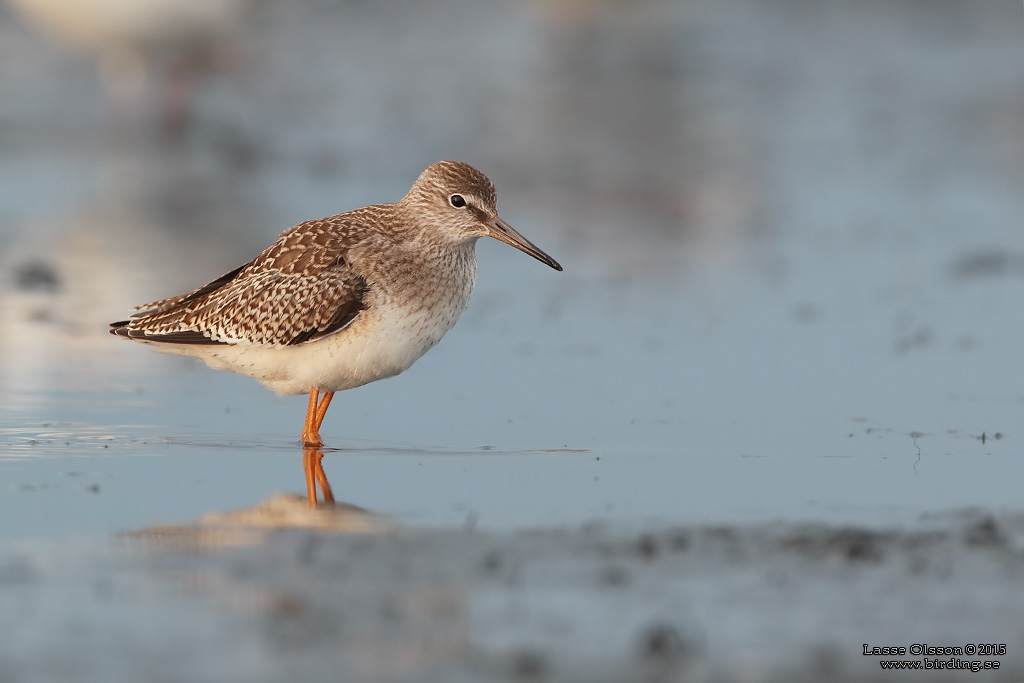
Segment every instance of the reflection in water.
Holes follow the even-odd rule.
[[[303,458],[308,500],[313,509],[318,506],[317,484],[322,491],[324,505],[333,505],[335,501],[330,485],[322,466],[323,453],[319,448],[303,448]]]
[[[262,544],[268,533],[285,529],[310,529],[324,532],[345,533],[377,532],[393,528],[394,524],[390,518],[349,503],[336,502],[332,490],[322,466],[323,451],[313,448],[304,448],[303,461],[307,491],[306,500],[297,494],[280,493],[255,506],[223,512],[207,513],[193,523],[155,526],[127,533],[127,537],[152,539],[171,547],[204,550],[227,546]],[[319,501],[318,488],[323,499]]]

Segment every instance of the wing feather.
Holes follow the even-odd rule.
[[[112,323],[111,333],[134,339],[175,344],[243,344],[277,347],[299,344],[319,339],[345,328],[366,308],[370,286],[353,259],[355,248],[374,238],[374,233],[353,213],[302,223],[282,233],[278,240],[254,260],[187,294],[156,301],[139,307],[131,320]],[[368,207],[360,212],[373,211],[376,207]]]

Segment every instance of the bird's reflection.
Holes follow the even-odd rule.
[[[335,501],[331,487],[322,465],[323,452],[319,448],[307,447],[302,450],[308,501],[311,507],[316,508],[320,503],[318,497],[317,486],[319,485],[323,498],[323,505],[334,505]]]
[[[196,520],[180,524],[152,526],[126,533],[126,536],[154,541],[161,547],[173,549],[208,550],[220,547],[261,544],[267,540],[269,534],[286,529],[307,529],[331,533],[359,533],[384,531],[395,527],[391,518],[352,504],[336,501],[322,465],[323,451],[316,448],[304,448],[303,453],[303,464],[307,489],[306,498],[292,493],[279,493],[254,506],[221,512],[210,512]]]

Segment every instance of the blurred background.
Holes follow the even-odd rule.
[[[0,513],[16,537],[119,528],[255,502],[278,488],[301,488],[297,438],[304,402],[275,397],[252,382],[112,339],[104,328],[140,303],[191,289],[250,259],[292,223],[400,198],[423,167],[442,158],[469,161],[496,182],[502,216],[566,267],[559,275],[497,243],[479,244],[480,282],[471,307],[446,341],[403,376],[339,396],[323,431],[336,452],[323,461],[340,496],[420,522],[522,525],[593,518],[852,517],[863,521],[963,505],[1014,506],[1021,469],[1020,302],[1024,296],[1024,11],[1019,2],[740,0],[442,0],[378,3],[361,0],[8,0],[0,4],[0,471]]]

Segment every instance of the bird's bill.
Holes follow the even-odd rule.
[[[564,270],[560,264],[547,254],[529,241],[501,219],[495,219],[490,225],[490,236],[514,247],[535,258],[545,264],[558,271]]]

